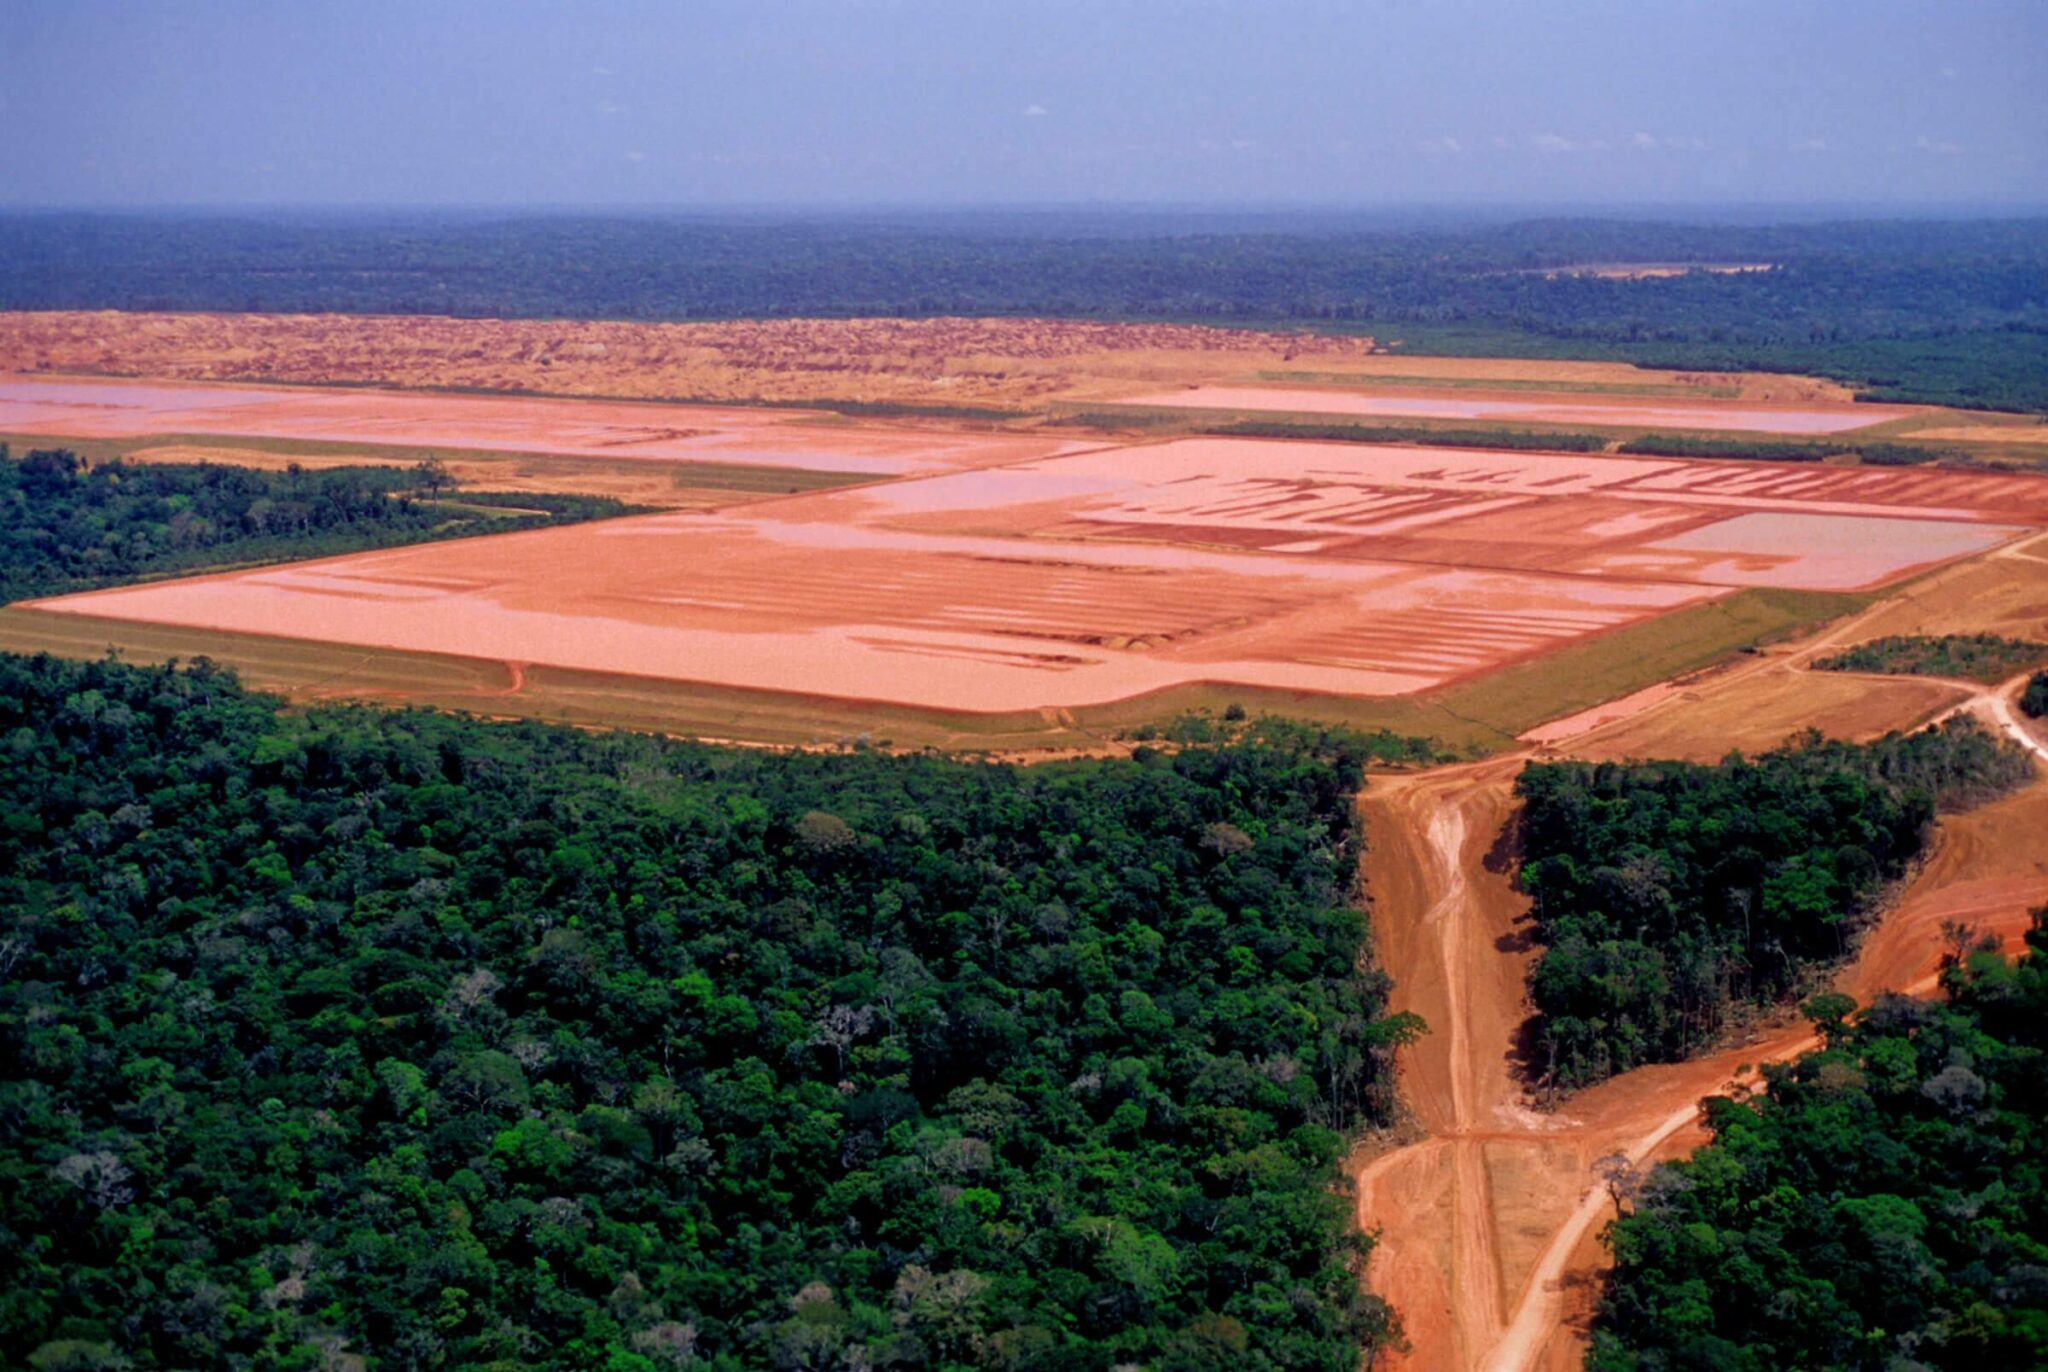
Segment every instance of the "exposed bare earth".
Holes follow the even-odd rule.
[[[1513,1071],[1533,948],[1521,930],[1525,903],[1511,887],[1512,857],[1490,849],[1512,807],[1511,786],[1524,757],[1377,780],[1362,801],[1373,844],[1365,867],[1378,950],[1395,983],[1394,1006],[1423,1014],[1435,1032],[1403,1054],[1403,1093],[1428,1137],[1374,1157],[1359,1173],[1360,1224],[1382,1231],[1369,1279],[1403,1316],[1412,1348],[1385,1361],[1394,1368],[1575,1369],[1606,1256],[1597,1238],[1609,1206],[1589,1171],[1594,1159],[1617,1150],[1639,1160],[1680,1156],[1703,1141],[1696,1101],[1740,1085],[1757,1063],[1803,1052],[1812,1042],[1796,1022],[1763,1027],[1749,1042],[1685,1064],[1640,1069],[1573,1097],[1555,1115],[1534,1112]],[[1577,738],[1563,722],[1543,734],[1552,750],[1583,757],[1674,756],[1712,758],[1732,747],[1765,748],[1808,726],[1856,739],[1965,707],[2048,759],[2048,742],[2010,707],[2020,679],[1989,690],[1951,683],[1859,678],[1843,683],[1805,670],[1811,660],[1901,619],[1953,631],[1945,616],[1979,607],[1978,618],[2009,627],[2048,628],[2048,574],[2039,539],[1934,574],[1800,645],[1583,717]],[[1926,994],[1942,948],[1941,924],[1957,919],[2016,947],[2031,909],[2048,899],[2048,779],[2001,802],[1941,822],[1932,852],[1836,983],[1865,1003],[1885,991]]]
[[[1507,864],[1488,857],[1510,807],[1515,758],[1475,767],[1379,780],[1363,800],[1373,848],[1366,867],[1377,945],[1395,983],[1394,1007],[1423,1014],[1435,1031],[1403,1055],[1403,1093],[1429,1137],[1375,1158],[1359,1174],[1360,1225],[1380,1233],[1368,1280],[1393,1303],[1406,1326],[1411,1350],[1383,1360],[1391,1368],[1575,1368],[1604,1255],[1595,1240],[1608,1204],[1589,1171],[1594,1158],[1620,1150],[1639,1160],[1679,1155],[1703,1142],[1695,1103],[1738,1082],[1748,1066],[1811,1047],[1803,1025],[1768,1029],[1754,1042],[1686,1064],[1635,1071],[1574,1097],[1556,1114],[1534,1113],[1512,1074],[1516,1037],[1528,1010],[1524,985],[1533,952],[1518,928],[1525,904],[1512,888]],[[1943,823],[1932,856],[1838,982],[1864,1002],[1886,989],[1925,993],[1940,954],[1942,920],[1961,919],[2016,946],[2030,909],[2048,898],[2048,850],[2038,840],[2048,817],[2048,782],[2005,801]]]
[[[1750,464],[1213,439],[1099,449],[1037,436],[798,424],[757,411],[587,401],[57,381],[0,381],[0,427],[63,426],[103,434],[171,429],[447,446],[526,445],[557,455],[717,466],[721,455],[930,475],[707,512],[671,514],[103,591],[39,604],[46,611],[863,701],[980,713],[1091,706],[1207,683],[1370,698],[1428,691],[1747,586],[1847,591],[1987,549],[2048,521],[2048,479],[1883,469],[1771,469]]]
[[[113,590],[36,603],[43,610],[504,660],[976,712],[1088,705],[1206,680],[1363,695],[1403,694],[1712,594],[1704,588],[1472,571],[1400,563],[1282,557],[1113,542],[1061,542],[905,532],[835,520],[809,496],[714,515],[661,515],[582,526],[576,540],[510,535]]]
[[[1046,320],[942,319],[791,320],[672,324],[477,320],[425,317],[138,314],[107,312],[0,313],[0,370],[96,372],[194,380],[253,380],[519,391],[671,399],[895,402],[932,405],[1013,406],[1072,391],[1089,378],[1220,376],[1303,360],[1349,363],[1372,352],[1372,340],[1169,325]]]
[[[1334,369],[1361,375],[1435,376],[1458,384],[1488,380],[1729,390],[1748,400],[1846,400],[1847,390],[1828,381],[1759,373],[1690,373],[1603,362],[1415,357],[1369,339],[1172,325],[1139,325],[1052,320],[918,319],[747,321],[680,324],[506,321],[421,317],[240,315],[92,312],[0,312],[0,371],[82,372],[184,379],[368,384],[671,399],[841,401],[1016,407],[1056,398],[1104,397],[1142,385],[1242,380],[1275,368]]]
[[[1923,724],[1960,700],[1963,694],[1949,685],[1906,677],[1851,678],[1831,673],[1785,672],[1748,676],[1717,689],[1679,686],[1664,695],[1669,707],[1625,713],[1625,722],[1572,743],[1572,754],[1596,759],[1669,758],[1700,762],[1715,762],[1736,750],[1753,754],[1776,747],[1814,726],[1835,737],[1866,738]],[[1583,720],[1576,729],[1556,725],[1542,737],[1530,734],[1530,742],[1544,743],[1585,734],[1597,720]]]
[[[462,396],[382,391],[0,377],[0,430],[84,437],[210,435],[459,449],[678,464],[766,466],[882,477],[992,465],[1084,447],[1082,443],[1036,435],[819,422],[824,416],[792,410],[515,396]]]

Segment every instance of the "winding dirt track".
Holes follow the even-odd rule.
[[[1619,1151],[1640,1162],[1682,1155],[1704,1142],[1696,1103],[1754,1080],[1756,1064],[1797,1055],[1814,1045],[1803,1023],[1782,1022],[1736,1048],[1683,1064],[1644,1068],[1578,1094],[1554,1115],[1531,1110],[1516,1071],[1516,1045],[1528,1013],[1526,978],[1534,953],[1522,923],[1527,904],[1513,888],[1511,857],[1497,844],[1513,808],[1512,783],[1529,753],[1477,764],[1376,778],[1361,802],[1370,843],[1365,872],[1380,960],[1395,979],[1394,1008],[1422,1014],[1433,1031],[1401,1056],[1403,1094],[1426,1137],[1372,1159],[1358,1174],[1358,1221],[1378,1238],[1367,1280],[1397,1308],[1410,1343],[1407,1352],[1383,1354],[1375,1368],[1510,1371],[1577,1367],[1606,1254],[1598,1241],[1610,1204],[1590,1171],[1594,1159]],[[1885,990],[1922,994],[1933,988],[1949,920],[2016,945],[2030,910],[2048,899],[2048,853],[2038,836],[2048,824],[2048,782],[2039,781],[2009,798],[1942,823],[1930,853],[1837,984],[1865,1003]],[[2048,746],[2012,715],[2009,682],[1965,704],[2048,760]],[[1722,680],[1733,684],[1762,671],[1790,671],[1826,644],[1817,642],[1794,657],[1737,670]],[[1857,631],[1853,621],[1824,636],[1831,643]]]

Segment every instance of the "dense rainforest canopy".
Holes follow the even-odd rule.
[[[1589,1368],[1596,1372],[1771,1372],[1794,1367],[1822,1372],[1989,1371],[2048,1367],[2048,1009],[2048,908],[2036,913],[2030,952],[2015,965],[1993,951],[1968,952],[1946,975],[1946,1003],[1887,997],[1851,1021],[1845,996],[1816,997],[1809,1008],[1826,1038],[1823,1050],[1766,1070],[1762,1096],[1705,1103],[1714,1142],[1690,1159],[1654,1171],[1609,1236],[1617,1264],[1600,1308]]]
[[[1556,218],[1515,222],[1345,214],[1101,213],[904,214],[825,216],[358,214],[17,214],[0,217],[0,309],[145,309],[647,319],[836,316],[1022,315],[1272,323],[1364,330],[1418,352],[1611,358],[1650,365],[1806,371],[1842,378],[1880,397],[2048,411],[2048,226],[2043,220],[1806,222],[1771,225]],[[1621,263],[1767,264],[1770,270],[1625,279],[1561,269]]]
[[[458,504],[437,498],[456,484],[433,462],[413,468],[372,467],[272,472],[220,464],[131,464],[116,460],[87,465],[68,449],[34,450],[16,458],[0,443],[0,604],[28,597],[60,594],[151,576],[240,563],[325,556],[384,546],[616,515],[630,510],[616,500],[585,496],[466,494]]]
[[[1843,956],[1868,900],[1919,852],[1939,806],[1962,807],[2022,784],[2032,775],[2028,756],[1960,715],[1935,728],[1857,746],[1810,737],[1752,761],[1737,756],[1713,767],[1673,762],[1532,764],[1520,775],[1522,882],[1533,898],[1534,933],[1544,948],[1531,978],[1537,1014],[1531,1072],[1553,1088],[1583,1086],[1645,1063],[1675,1060],[1715,1039],[1736,1006],[1770,1004],[1798,991],[1816,967]]]
[[[782,755],[415,712],[281,708],[202,662],[185,671],[0,656],[0,1348],[48,1367],[315,1367],[359,1355],[378,1368],[948,1367],[1350,1369],[1389,1325],[1358,1279],[1364,1246],[1334,1185],[1347,1133],[1389,1115],[1389,1048],[1420,1026],[1387,1014],[1353,901],[1359,756],[1345,737],[1270,724],[1230,746],[1025,769],[869,754]]]

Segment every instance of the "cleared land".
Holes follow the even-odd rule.
[[[573,456],[597,459],[787,469],[879,477],[997,464],[1087,446],[1061,438],[817,422],[824,414],[731,407],[373,391],[14,378],[0,378],[0,430],[84,438],[130,438],[155,435],[210,435]]]
[[[1753,676],[1716,690],[1699,684],[1662,687],[1654,704],[1671,703],[1653,710],[1634,700],[1622,701],[1606,721],[1597,717],[1611,707],[1599,707],[1590,718],[1560,721],[1524,736],[1531,743],[1567,744],[1571,755],[1596,759],[1670,758],[1712,764],[1734,749],[1753,755],[1777,747],[1814,726],[1832,736],[1859,741],[1924,724],[1966,698],[1963,691],[1945,684],[1904,678],[1883,681],[1799,672],[1780,672]],[[1610,720],[1614,725],[1589,738],[1577,737]]]
[[[1641,1068],[1574,1096],[1556,1113],[1537,1113],[1514,1077],[1533,947],[1521,928],[1526,901],[1512,886],[1513,852],[1495,844],[1513,810],[1511,783],[1525,755],[1377,781],[1362,800],[1375,842],[1365,861],[1379,955],[1395,982],[1394,1007],[1422,1013],[1434,1032],[1404,1052],[1404,1093],[1426,1137],[1361,1161],[1360,1224],[1381,1232],[1369,1280],[1402,1314],[1413,1347],[1384,1361],[1396,1368],[1564,1369],[1577,1367],[1606,1255],[1597,1238],[1610,1203],[1591,1170],[1594,1159],[1619,1150],[1637,1161],[1682,1155],[1703,1142],[1697,1100],[1753,1081],[1752,1067],[1811,1047],[1805,1026],[1790,1018],[1759,1025],[1747,1042],[1689,1063]],[[2038,537],[1915,578],[1805,640],[1646,691],[1536,732],[1544,751],[1592,759],[1667,756],[1712,761],[1733,748],[1760,751],[1810,727],[1857,740],[1966,709],[2048,755],[2040,732],[2010,728],[2012,681],[1985,690],[1943,681],[1811,673],[1811,661],[1884,629],[1939,633],[1984,629],[2024,636],[2048,633],[2048,538]],[[1884,990],[1928,994],[1953,919],[2016,947],[2033,908],[2048,899],[2048,852],[2038,840],[2048,816],[2048,780],[1995,804],[1941,821],[1933,849],[1835,983],[1866,1004]]]
[[[964,451],[957,435],[919,449],[901,434],[903,463],[940,474],[767,501],[715,513],[679,513],[119,589],[35,604],[47,612],[337,643],[927,710],[991,713],[1083,709],[1196,688],[1405,698],[1458,686],[1477,693],[1501,670],[1751,587],[1779,592],[1860,590],[1995,545],[2048,520],[2048,480],[1892,470],[1764,471],[1742,464],[1212,439],[1075,452],[1043,439],[1005,435]],[[446,441],[505,407],[543,406],[559,434],[588,433],[578,402],[395,397],[394,414]],[[364,395],[237,394],[207,421],[277,414],[262,423],[359,422]],[[55,387],[66,404],[112,392],[113,425],[129,424],[134,390],[148,416],[187,399],[172,387]]]
[[[1405,695],[1525,653],[1703,598],[1704,589],[1666,585],[1592,582],[1379,563],[1264,558],[1182,549],[919,535],[819,522],[677,515],[612,521],[575,541],[507,537],[468,541],[446,557],[360,556],[32,603],[43,609],[247,633],[278,633],[341,642],[942,709],[992,711],[1092,705],[1204,680],[1355,695]]]
[[[1592,1172],[1593,1160],[1617,1150],[1638,1161],[1683,1155],[1703,1142],[1698,1099],[1752,1080],[1752,1065],[1793,1055],[1813,1045],[1804,1023],[1762,1024],[1750,1042],[1687,1063],[1638,1069],[1574,1096],[1557,1114],[1532,1111],[1514,1074],[1533,948],[1520,929],[1527,899],[1513,888],[1511,856],[1494,846],[1513,810],[1511,787],[1519,757],[1377,781],[1362,802],[1375,843],[1365,859],[1377,951],[1394,980],[1393,1008],[1423,1014],[1433,1032],[1402,1052],[1404,1095],[1426,1137],[1364,1161],[1358,1173],[1360,1226],[1379,1232],[1368,1280],[1400,1312],[1411,1347],[1381,1360],[1391,1368],[1569,1369],[1579,1365],[1598,1274],[1607,1263],[1597,1235],[1611,1204]],[[1884,990],[1927,994],[1945,944],[1941,924],[1958,919],[2016,949],[2032,908],[2048,898],[2048,853],[2036,839],[2048,816],[2048,783],[2038,783],[2005,800],[1943,821],[1929,857],[1835,983],[1866,1004]]]
[[[1682,372],[1603,362],[1414,357],[1368,338],[1183,326],[1038,319],[818,319],[675,324],[320,315],[58,312],[0,312],[0,370],[91,373],[185,379],[357,384],[711,401],[840,402],[923,407],[1027,408],[1053,398],[1102,396],[1139,387],[1252,380],[1264,372],[1288,369],[1476,381],[1706,387],[1764,400],[1847,399],[1847,390],[1831,382],[1779,374]]]

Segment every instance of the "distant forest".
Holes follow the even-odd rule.
[[[1428,225],[1338,216],[1013,214],[816,219],[429,215],[269,216],[22,214],[0,217],[0,308],[304,311],[645,320],[854,315],[1039,315],[1294,325],[1370,332],[1422,352],[1604,358],[1685,368],[1797,370],[1843,378],[1878,398],[2048,411],[2048,221],[1867,221],[1764,226],[1573,219]],[[1771,271],[1626,280],[1552,273],[1556,268],[1615,263],[1769,263]]]

